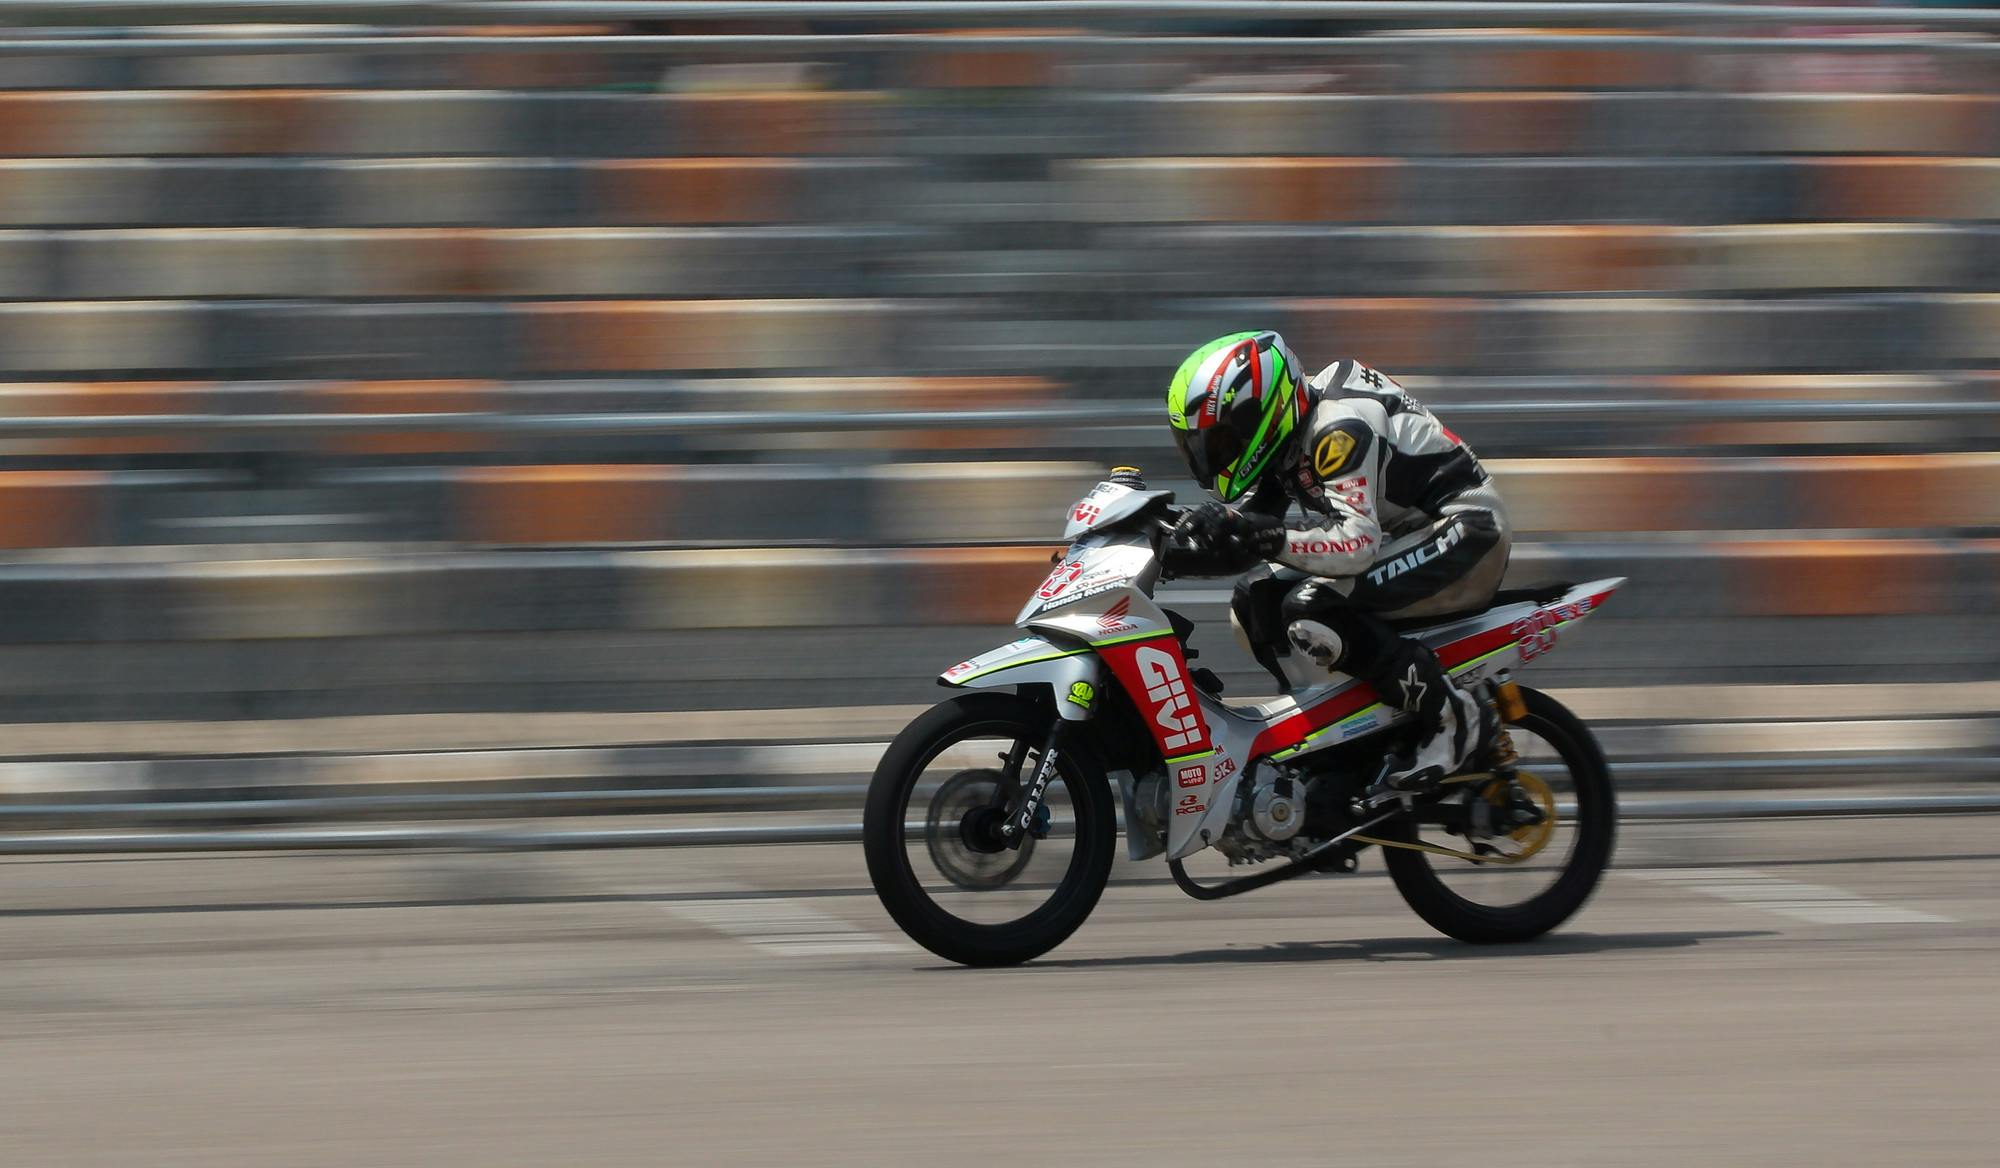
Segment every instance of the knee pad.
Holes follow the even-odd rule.
[[[1335,629],[1318,620],[1305,619],[1292,621],[1286,628],[1292,646],[1322,668],[1330,672],[1338,670],[1346,654],[1346,642]]]
[[[1352,606],[1346,596],[1326,581],[1314,579],[1300,584],[1287,595],[1282,609],[1290,642],[1324,666],[1365,679],[1378,672],[1401,639],[1378,616]],[[1331,649],[1333,656],[1331,664],[1319,660],[1322,649]]]

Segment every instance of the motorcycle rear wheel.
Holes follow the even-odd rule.
[[[1446,866],[1466,867],[1468,862],[1401,847],[1383,847],[1383,860],[1400,894],[1421,919],[1446,935],[1468,943],[1489,944],[1529,941],[1561,925],[1579,910],[1594,891],[1611,859],[1616,835],[1616,801],[1609,769],[1600,747],[1585,723],[1554,699],[1539,691],[1520,687],[1529,713],[1515,725],[1556,749],[1573,785],[1575,841],[1555,882],[1530,899],[1507,905],[1482,904],[1459,893],[1439,875]],[[1377,834],[1404,843],[1419,843],[1417,826],[1407,819],[1392,822]]]
[[[1055,769],[1074,822],[1069,856],[1046,901],[1027,915],[1000,923],[983,923],[956,916],[929,893],[911,863],[912,853],[923,854],[934,841],[924,840],[912,848],[911,832],[936,830],[921,812],[917,786],[931,764],[951,746],[973,739],[1000,739],[1026,743],[1039,752],[1055,713],[1022,697],[1000,692],[970,692],[951,697],[915,719],[889,746],[872,777],[864,810],[863,843],[871,881],[886,910],[910,938],[939,957],[970,966],[1016,965],[1044,954],[1069,937],[1089,915],[1107,885],[1115,847],[1115,806],[1105,774],[1079,743],[1060,748]]]

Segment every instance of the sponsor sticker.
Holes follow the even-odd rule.
[[[1206,805],[1198,794],[1188,794],[1180,797],[1175,810],[1176,815],[1198,814],[1206,810]]]
[[[1148,701],[1154,704],[1153,720],[1161,736],[1162,749],[1170,751],[1184,750],[1206,736],[1204,728],[1195,712],[1179,662],[1174,655],[1149,647],[1141,647],[1134,658]]]
[[[1226,362],[1217,366],[1205,386],[1200,407],[1198,428],[1204,428],[1213,423],[1217,413],[1223,378],[1227,369]]]
[[[1463,541],[1465,530],[1463,523],[1453,522],[1434,541],[1372,567],[1366,574],[1371,583],[1380,584],[1436,559]]]
[[[1071,516],[1072,520],[1079,523],[1095,523],[1101,514],[1101,510],[1096,504],[1085,502],[1079,502],[1073,509]]]
[[[1189,686],[1178,643],[1164,632],[1153,638],[1099,646],[1099,655],[1110,668],[1125,692],[1129,694],[1164,756],[1171,760],[1192,758],[1208,754],[1212,746],[1195,697]]]
[[[1354,553],[1373,544],[1373,539],[1365,534],[1354,538],[1341,540],[1305,540],[1295,539],[1288,542],[1289,552],[1294,555],[1315,554]]]
[[[1201,787],[1206,781],[1206,766],[1202,764],[1179,767],[1176,775],[1177,785],[1182,788]]]
[[[1558,639],[1556,630],[1560,625],[1582,618],[1592,610],[1593,604],[1592,598],[1586,597],[1574,603],[1561,603],[1539,609],[1528,617],[1510,626],[1509,633],[1517,638],[1523,662],[1529,661],[1555,648]]]
[[[1072,585],[1082,573],[1085,565],[1081,559],[1064,561],[1052,571],[1037,591],[1036,596],[1041,599],[1051,599],[1059,595]]]
[[[1078,588],[1069,594],[1069,601],[1078,601],[1126,586],[1129,578],[1122,575],[1086,585]]]
[[[1369,514],[1367,491],[1368,479],[1363,475],[1328,483],[1327,491],[1347,506],[1363,514]]]
[[[1038,765],[1016,825],[1019,830],[1025,833],[1032,829],[1036,812],[1040,807],[1050,779],[1055,772],[1058,749],[1051,745]]]
[[[1073,704],[1085,710],[1091,709],[1095,696],[1094,688],[1089,682],[1079,681],[1072,684],[1068,694],[1068,700]]]

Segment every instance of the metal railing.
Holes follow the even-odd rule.
[[[1908,36],[1779,38],[1670,35],[1649,36],[1533,34],[1320,37],[1059,35],[977,34],[741,34],[470,37],[466,36],[341,34],[321,36],[135,37],[0,39],[0,57],[143,56],[259,56],[351,52],[386,55],[449,54],[473,56],[571,51],[611,55],[742,57],[777,53],[1031,51],[1081,55],[1152,55],[1182,53],[1222,53],[1247,56],[1372,56],[1426,53],[1442,50],[1485,52],[1591,49],[1633,53],[1732,53],[1787,54],[1836,52],[1867,54],[1922,53],[1979,57],[2000,54],[2000,41],[1913,38]]]
[[[1930,9],[1702,3],[1557,3],[1498,0],[957,0],[533,0],[12,0],[3,16],[11,24],[199,24],[243,21],[438,25],[521,24],[535,21],[678,20],[881,22],[960,26],[1029,21],[1046,28],[1051,21],[1120,27],[1158,27],[1195,21],[1270,22],[1310,20],[1368,20],[1423,26],[1514,27],[1522,23],[1641,28],[1687,24],[1897,26],[1982,29],[2000,27],[2000,9]]]
[[[0,804],[0,855],[186,851],[382,848],[536,849],[746,845],[860,841],[859,823],[773,822],[694,827],[605,825],[556,828],[469,823],[478,820],[759,811],[762,819],[807,809],[853,811],[861,802],[867,787],[850,784],[405,794]],[[1988,791],[1914,791],[1889,794],[1753,794],[1741,796],[1653,797],[1621,800],[1620,814],[1627,821],[1700,820],[1805,816],[2000,813],[2000,789]],[[2000,772],[2000,757],[1920,754],[1716,759],[1654,759],[1618,764],[1627,777],[1744,780],[1770,773],[1791,773],[1919,776],[1926,779],[1988,780]],[[399,819],[425,821],[370,825],[367,820]],[[263,820],[264,826],[216,826]]]
[[[1040,428],[1054,430],[1148,427],[1159,430],[1160,445],[1168,438],[1154,402],[1078,402],[1043,408],[862,411],[675,411],[511,414],[490,412],[185,414],[17,417],[0,418],[0,439],[166,435],[196,433],[303,439],[358,433],[482,433],[524,436],[706,434],[899,430]],[[2000,401],[1846,401],[1645,399],[1641,400],[1540,400],[1452,403],[1453,419],[1531,423],[1618,421],[1672,423],[1732,421],[1909,421],[2000,417]]]
[[[653,815],[859,807],[867,789],[863,784],[837,784],[498,791],[201,799],[184,794],[172,799],[25,803],[0,803],[0,827],[15,829],[40,824],[140,827],[173,822],[212,824],[236,820],[269,820],[297,823],[380,818],[507,818],[635,813]],[[1828,778],[1898,774],[1934,779],[1984,779],[2000,774],[2000,758],[1981,755],[1900,754],[1890,755],[1748,758],[1667,758],[1620,762],[1620,775],[1645,781],[1726,779],[1733,782],[1753,781],[1761,777],[1807,773]]]
[[[765,845],[813,843],[857,844],[863,836],[860,823],[763,824],[725,827],[639,827],[553,829],[444,826],[21,833],[0,835],[0,855],[49,855],[221,851],[399,849],[541,850]],[[1724,820],[1809,817],[2000,813],[2000,794],[1962,794],[1654,800],[1622,803],[1618,813],[1625,822]],[[1559,814],[1573,813],[1574,807],[1558,804]]]

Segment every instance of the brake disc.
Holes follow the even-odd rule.
[[[959,772],[945,779],[931,799],[926,817],[925,845],[933,864],[954,886],[972,891],[994,890],[1010,884],[1029,863],[1036,845],[1036,835],[1032,832],[1021,837],[1017,847],[999,843],[997,833],[992,829],[1005,811],[993,803],[1005,775],[994,768],[977,768]]]

